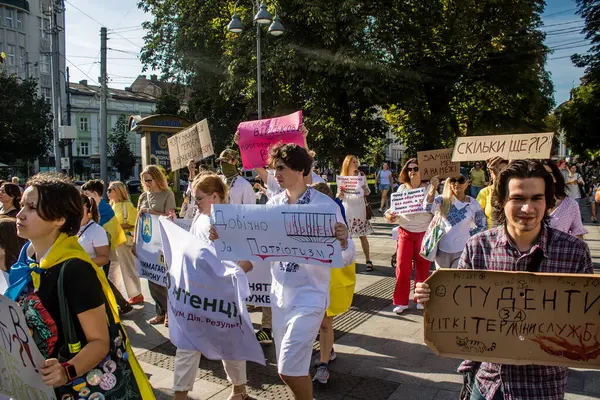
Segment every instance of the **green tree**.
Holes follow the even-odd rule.
[[[580,68],[586,68],[586,82],[592,82],[597,85],[600,85],[600,0],[576,0],[578,7],[578,12],[585,20],[585,26],[583,30],[587,39],[591,41],[592,46],[586,54],[577,54],[572,57],[573,62]]]
[[[581,85],[571,91],[571,100],[565,103],[558,108],[556,113],[560,120],[560,125],[564,132],[568,147],[576,154],[585,155],[588,151],[592,152],[600,150],[600,133],[598,129],[600,125],[600,98],[598,94],[600,91],[595,85],[590,83]]]
[[[181,105],[181,99],[177,91],[171,90],[163,90],[160,95],[157,99],[155,114],[166,114],[177,115],[180,113]]]
[[[130,143],[128,127],[128,117],[125,115],[120,115],[116,124],[108,135],[109,156],[111,157],[113,164],[117,169],[121,175],[121,179],[124,180],[131,176],[131,170],[136,164],[136,158],[130,147]]]
[[[4,71],[0,71],[0,159],[4,162],[12,162],[18,159],[29,161],[45,156],[50,148],[52,137],[52,124],[53,118],[50,105],[41,97],[37,93],[37,82],[31,78],[23,80],[15,76],[9,76]]]

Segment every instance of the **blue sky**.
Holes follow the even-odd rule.
[[[66,20],[67,64],[70,68],[71,82],[87,79],[90,84],[96,84],[99,74],[100,27],[105,26],[109,29],[108,56],[108,65],[109,87],[122,88],[131,84],[137,75],[142,74],[142,66],[137,56],[143,44],[144,31],[139,26],[150,17],[137,8],[137,0],[66,0]],[[584,22],[575,12],[576,5],[574,0],[548,0],[543,17],[545,27],[542,29],[548,33],[546,42],[549,47],[557,49],[548,58],[547,70],[551,73],[554,84],[556,105],[569,99],[569,92],[573,86],[577,86],[584,71],[572,65],[569,56],[574,53],[587,51],[587,42],[579,31]],[[154,72],[146,71],[147,76]]]

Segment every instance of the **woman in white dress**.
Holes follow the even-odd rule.
[[[359,237],[366,261],[366,272],[373,271],[373,264],[370,259],[370,253],[369,244],[367,236],[373,233],[373,229],[370,222],[367,218],[365,196],[369,195],[370,191],[365,177],[365,183],[362,188],[362,194],[355,194],[345,193],[345,187],[338,187],[337,197],[342,200],[346,213],[349,231],[352,237]],[[342,165],[341,176],[365,176],[359,170],[359,161],[357,157],[352,155],[347,155]]]

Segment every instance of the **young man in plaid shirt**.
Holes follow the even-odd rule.
[[[563,232],[549,228],[545,221],[549,211],[554,205],[554,181],[539,161],[520,160],[513,162],[501,173],[493,194],[493,207],[499,224],[497,228],[480,233],[469,240],[457,268],[508,271],[528,271],[555,273],[594,273],[588,246],[583,240]],[[512,365],[483,362],[479,363],[465,360],[458,371],[466,375],[465,384],[472,392],[469,400],[530,399],[560,400],[564,398],[569,368],[537,365]],[[429,301],[430,289],[426,283],[418,283],[414,295],[420,303]]]

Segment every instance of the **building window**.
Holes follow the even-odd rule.
[[[50,56],[44,54],[41,58],[39,65],[40,69],[40,73],[45,74],[49,74],[51,73],[50,64]]]
[[[11,45],[8,45],[7,48],[6,56],[7,64],[10,66],[15,66],[15,46]]]
[[[6,15],[5,20],[5,26],[9,28],[13,28],[13,24],[14,12],[15,11],[6,9],[5,11]]]
[[[80,155],[83,156],[89,156],[89,143],[87,142],[80,142]]]
[[[19,67],[23,68],[25,65],[25,56],[26,52],[25,48],[21,47],[19,49]]]
[[[51,101],[51,88],[43,87],[42,86],[41,91],[42,96],[49,104]]]
[[[50,38],[49,33],[50,27],[50,23],[49,19],[44,18],[40,18],[40,37],[44,39],[48,39]]]
[[[80,117],[80,121],[79,119],[80,125],[80,131],[85,132],[89,131],[88,130],[88,118],[86,117]],[[87,143],[86,144],[87,146]]]
[[[18,30],[22,30],[23,28],[23,14],[21,11],[17,11],[16,14],[16,27]]]

